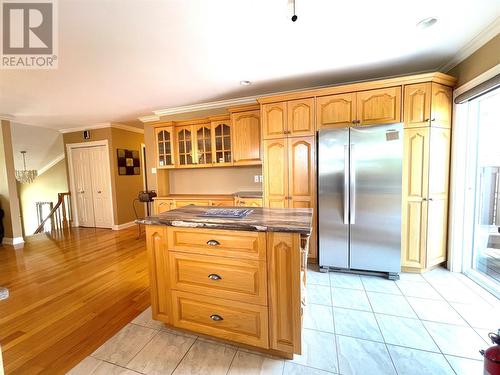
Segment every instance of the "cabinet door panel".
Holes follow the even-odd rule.
[[[213,151],[212,160],[214,164],[219,166],[226,165],[232,165],[233,158],[232,151],[232,136],[231,125],[229,119],[226,121],[222,121],[212,122],[212,149]]]
[[[176,139],[177,149],[177,156],[178,154],[177,165],[179,167],[190,167],[195,166],[195,139],[194,130],[193,126],[183,126],[175,128]]]
[[[174,134],[173,127],[164,127],[155,129],[156,141],[156,162],[157,168],[163,169],[174,168],[175,162],[175,153]]]
[[[357,92],[357,103],[356,107],[357,117],[361,125],[381,124],[390,123],[396,123],[401,121],[401,86],[381,89],[364,91]]]
[[[403,173],[403,187],[402,196],[403,200],[402,215],[402,266],[407,267],[424,268],[425,264],[427,229],[427,202],[423,200],[428,194],[429,139],[429,128],[405,129],[404,140]]]
[[[300,307],[301,295],[300,277],[301,269],[301,257],[300,252],[294,251],[300,247],[300,238],[299,234],[280,233],[268,232],[267,235],[268,273],[269,277],[268,282],[269,284],[270,348],[288,352],[301,353],[301,305]]]
[[[451,128],[452,106],[452,89],[449,87],[435,83],[432,83],[432,92],[431,115],[431,125],[434,126],[447,128]]]
[[[344,94],[340,94],[321,97],[317,97],[316,105],[317,129],[327,127],[333,128],[338,127],[344,127],[347,125],[351,125],[355,119],[356,113],[356,93],[348,93]]]
[[[206,123],[208,124],[203,124],[194,126],[195,139],[196,145],[196,156],[194,162],[197,166],[202,167],[206,167],[211,166],[213,162],[212,143],[212,132],[211,123]]]
[[[302,137],[300,138],[290,138],[288,141],[288,159],[289,181],[289,195],[293,201],[292,206],[303,207],[306,202],[310,205],[306,208],[312,208],[314,203],[315,178],[314,157],[314,137]]]
[[[314,120],[314,98],[307,98],[309,99],[304,99],[289,101],[287,104],[287,115],[288,119],[287,123],[288,133],[292,136],[305,136],[314,135],[315,131]]]
[[[154,202],[154,210],[155,214],[160,214],[160,213],[168,211],[174,208],[175,208],[174,202],[173,200],[155,199]]]
[[[281,139],[271,140],[264,140],[264,161],[264,174],[265,178],[264,185],[264,201],[266,207],[279,208],[284,208],[288,206],[287,198],[288,196],[288,154],[287,141],[286,137]]]
[[[245,165],[262,164],[260,145],[261,140],[260,127],[260,110],[255,110],[253,111],[248,111],[231,114],[231,120],[233,135],[233,155],[234,165]]]
[[[417,127],[422,127],[429,126],[430,117],[431,95],[431,83],[418,83],[420,84],[407,85],[404,89],[404,101],[403,105],[404,109],[404,125],[406,128]]]
[[[263,139],[270,139],[283,137],[286,133],[287,129],[287,102],[281,102],[277,103],[266,104],[262,105],[262,117]]]
[[[429,170],[429,187],[427,243],[427,256],[426,267],[430,267],[439,264],[446,260],[447,248],[448,205],[449,168],[450,160],[450,129],[434,127],[430,128],[430,147]]]
[[[171,306],[170,287],[168,265],[167,236],[167,226],[156,226],[146,225],[146,238],[147,250],[150,274],[150,286],[152,313],[154,319],[162,321],[166,323],[172,323],[171,316]]]

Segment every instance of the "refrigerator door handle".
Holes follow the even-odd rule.
[[[354,144],[350,144],[350,161],[349,163],[350,169],[349,173],[350,177],[350,189],[349,193],[350,199],[350,224],[355,224],[356,202],[356,172],[355,163],[354,148]]]
[[[349,225],[349,147],[348,145],[344,145],[344,185],[343,189],[344,201],[343,203],[344,207],[344,219],[343,221],[345,225]]]

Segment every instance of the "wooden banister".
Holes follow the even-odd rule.
[[[70,201],[69,199],[70,195],[69,191],[64,193],[58,193],[58,199],[56,205],[52,209],[44,220],[43,220],[33,234],[37,234],[43,232],[46,223],[50,218],[51,222],[51,230],[62,229],[69,228],[69,223],[71,220],[71,216]]]

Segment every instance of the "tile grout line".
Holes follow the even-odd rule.
[[[154,329],[157,332],[147,341],[145,345],[143,345],[131,359],[126,363],[124,367],[133,371],[136,371],[127,367],[147,345],[160,333],[160,330]],[[154,328],[149,327],[148,328],[152,329]],[[133,323],[128,323],[131,324]]]
[[[226,375],[229,374],[230,371],[233,363],[236,356],[239,351],[238,347],[237,349],[236,347],[235,352],[232,357],[231,361],[228,368],[226,372]]]
[[[193,342],[188,349],[184,354],[182,357],[178,362],[170,374],[174,374],[174,373],[185,358],[191,349],[198,340],[198,337],[196,337]]]
[[[392,365],[396,375],[400,374],[399,373],[393,359],[388,347],[388,345],[385,338],[383,333],[380,327],[380,325],[374,311],[373,312],[373,307],[371,302],[368,296],[363,280],[361,280],[367,298],[369,303],[372,310],[372,313],[380,333],[384,342],[383,342],[387,353],[389,356]]]
[[[442,356],[453,372],[458,375],[457,373],[451,364],[448,360],[440,347],[431,334],[414,309],[411,305],[406,296],[401,288],[397,285],[397,286],[400,290],[401,291],[406,302],[410,307],[418,318],[421,324],[440,352]],[[429,284],[441,297],[442,297],[446,300],[433,286]]]

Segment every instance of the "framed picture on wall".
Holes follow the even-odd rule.
[[[140,175],[140,162],[139,151],[135,150],[117,149],[118,171],[118,175]]]

